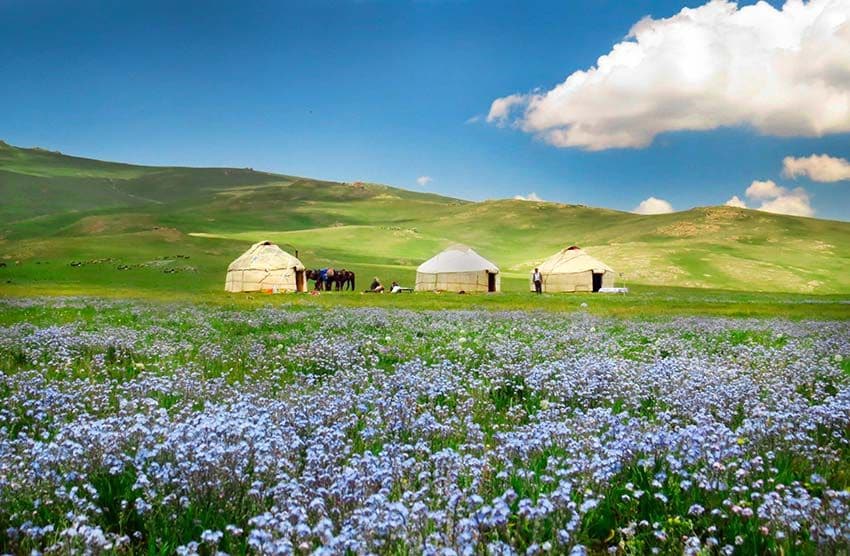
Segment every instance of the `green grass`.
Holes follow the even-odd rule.
[[[0,143],[0,263],[0,294],[47,293],[72,290],[82,293],[114,289],[151,295],[210,294],[223,288],[225,267],[253,242],[267,238],[299,256],[308,267],[343,267],[356,271],[363,285],[373,275],[411,285],[417,265],[451,243],[467,243],[501,267],[504,291],[524,291],[529,270],[563,246],[577,244],[618,270],[627,284],[715,290],[803,293],[813,296],[850,293],[850,223],[784,216],[727,207],[700,208],[666,215],[646,216],[582,206],[505,200],[474,203],[374,184],[346,184],[240,169],[214,168],[157,168],[89,160],[36,149],[20,149]],[[193,268],[169,275],[144,264],[177,255],[186,255],[173,266]],[[110,261],[72,268],[72,261],[110,259]],[[117,271],[119,265],[132,266],[131,270]]]
[[[162,275],[178,284],[184,281],[185,289],[152,288],[142,284],[137,287],[111,284],[109,278],[97,277],[102,284],[94,285],[95,277],[86,282],[58,286],[49,281],[39,285],[0,285],[0,296],[30,297],[35,296],[86,296],[137,299],[159,302],[190,301],[200,304],[237,308],[284,305],[295,307],[375,307],[414,310],[481,309],[497,311],[548,311],[563,312],[584,311],[591,314],[629,318],[654,318],[697,315],[748,318],[786,318],[796,320],[850,320],[850,305],[844,296],[821,296],[817,298],[800,294],[776,294],[678,288],[636,287],[629,295],[571,294],[545,294],[541,296],[517,291],[507,293],[466,295],[429,293],[379,295],[344,292],[324,292],[319,295],[299,294],[270,295],[261,293],[231,294],[221,291],[194,291],[188,279],[179,275]]]

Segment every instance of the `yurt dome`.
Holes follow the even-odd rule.
[[[228,266],[225,290],[231,292],[263,291],[284,292],[306,291],[306,283],[304,275],[305,268],[301,261],[269,241],[263,241],[255,244]]]
[[[453,245],[423,263],[417,269],[415,291],[485,292],[495,292],[500,291],[500,283],[499,268],[469,247],[462,245]]]
[[[542,275],[542,291],[551,293],[558,292],[596,291],[604,287],[613,287],[615,275],[615,271],[605,263],[593,257],[577,246],[570,246],[551,256],[537,267]],[[534,291],[534,286],[532,282],[530,290]]]

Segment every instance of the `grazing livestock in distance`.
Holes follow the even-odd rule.
[[[306,271],[306,277],[310,280],[315,280],[315,291],[343,291],[347,289],[354,290],[355,286],[355,272],[344,269],[323,268],[325,269],[314,269]]]

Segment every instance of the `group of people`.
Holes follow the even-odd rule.
[[[375,276],[371,284],[369,289],[364,291],[364,293],[384,293],[385,289],[377,276]],[[406,290],[411,292],[410,288],[402,288],[397,281],[393,281],[390,288],[389,293],[399,293]]]
[[[532,274],[532,280],[537,294],[542,294],[542,275],[537,267],[535,268]],[[363,293],[384,293],[385,289],[376,275],[371,283],[369,289]],[[406,290],[411,290],[408,288],[403,288],[395,281],[393,281],[391,286],[390,293],[399,293]]]

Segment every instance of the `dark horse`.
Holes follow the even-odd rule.
[[[324,269],[307,270],[305,274],[307,279],[311,280],[315,280],[315,290],[320,291],[344,290],[349,288],[353,291],[355,287],[355,273],[344,269],[338,269],[328,268]]]
[[[331,278],[334,274],[331,269],[310,269],[305,271],[305,275],[308,280],[315,280],[315,291],[331,291]]]
[[[355,286],[355,274],[353,271],[349,271],[345,269],[336,270],[334,277],[336,282],[336,289],[339,291],[349,289],[354,292]]]

